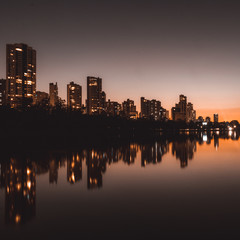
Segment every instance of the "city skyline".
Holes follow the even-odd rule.
[[[0,77],[5,79],[5,47],[6,43],[25,42],[38,51],[37,62],[38,67],[37,76],[37,90],[48,92],[48,82],[58,82],[59,96],[64,99],[68,99],[65,87],[69,82],[74,81],[85,89],[87,84],[85,80],[87,76],[97,76],[104,79],[103,88],[107,94],[106,98],[118,102],[122,102],[131,96],[139,111],[140,107],[140,97],[144,96],[148,99],[160,99],[165,109],[171,109],[180,94],[186,95],[194,105],[198,115],[208,116],[218,112],[220,120],[240,119],[240,97],[238,91],[240,84],[240,50],[239,46],[240,36],[238,24],[240,20],[238,4],[234,1],[190,1],[129,1],[113,2],[105,0],[100,4],[96,1],[85,1],[71,2],[63,1],[56,3],[43,1],[39,2],[28,0],[20,1],[4,2],[1,7],[3,11],[0,23],[1,28],[0,61]],[[29,12],[21,18],[16,17],[18,11]],[[82,98],[86,99],[87,94],[84,90]]]
[[[36,91],[36,50],[32,50],[32,48],[25,43],[16,43],[12,44],[6,44],[6,64],[7,68],[6,77],[7,80],[5,84],[10,86],[10,81],[14,81],[17,86],[19,78],[25,79],[25,75],[24,71],[29,72],[33,71],[26,68],[30,68],[34,67],[33,76],[35,80],[34,81],[34,89],[29,89],[29,94],[24,94],[25,85],[29,83],[30,81],[23,81],[20,79],[22,86],[19,85],[16,89],[20,88],[23,99],[31,95],[33,104],[40,103],[43,99],[45,102],[49,95],[49,103],[51,107],[55,107],[59,104],[65,104],[68,108],[72,108],[70,102],[75,101],[79,102],[77,108],[82,110],[82,106],[86,108],[86,113],[92,115],[88,105],[88,100],[90,96],[88,96],[90,90],[89,86],[96,87],[94,86],[100,85],[92,92],[95,92],[96,103],[95,110],[99,114],[103,110],[113,112],[109,104],[120,104],[115,101],[110,101],[113,99],[107,101],[106,94],[102,89],[102,78],[90,76],[87,76],[87,96],[85,102],[81,105],[82,99],[82,86],[72,81],[67,84],[67,100],[61,98],[58,93],[58,82],[54,83],[49,83],[49,93],[42,91]],[[168,119],[176,120],[179,119],[189,122],[188,118],[190,117],[193,121],[196,121],[197,117],[205,119],[209,118],[209,121],[213,120],[215,114],[219,114],[215,111],[208,109],[209,115],[206,110],[201,114],[196,115],[196,110],[193,109],[193,105],[190,101],[188,106],[193,110],[193,115],[188,110],[188,113],[184,110],[179,110],[183,115],[176,118],[173,109],[176,109],[177,104],[169,109],[169,110],[162,108],[168,114],[164,113],[160,118],[164,116]],[[127,112],[123,115],[129,116],[133,114],[137,120],[139,114],[140,118],[144,117],[142,114],[143,109],[142,100],[146,98],[141,96],[140,101],[140,106],[136,107],[134,104],[134,100],[127,99],[127,101],[122,101],[123,112]],[[31,51],[34,51],[34,55],[35,57],[34,61],[34,65],[26,63],[29,61],[25,55],[29,55]],[[160,103],[160,104],[156,109],[158,113],[161,115],[159,107],[161,108],[161,101],[154,99],[150,100],[145,100],[155,104]],[[135,108],[135,110],[130,110],[124,109],[124,104],[128,102],[128,101],[132,102],[129,106],[132,104]],[[227,121],[225,114],[224,117],[217,117],[222,121]],[[182,94],[179,94],[181,103],[181,97],[188,98]],[[32,79],[32,75],[26,75],[30,80]],[[10,94],[10,90],[6,89],[6,94]],[[76,93],[75,88],[80,88]],[[18,92],[14,92],[15,95],[18,96]],[[155,114],[149,112],[149,116]],[[7,101],[11,104],[10,98],[6,97],[10,99]],[[15,102],[12,107],[17,106]],[[171,118],[169,113],[171,109]],[[229,121],[233,120],[235,118],[231,118]],[[5,91],[5,89],[1,90],[1,95],[3,90]],[[33,93],[37,93],[35,97]],[[20,104],[25,104],[21,99],[22,103]],[[186,114],[190,114],[187,118]],[[9,47],[12,47],[10,52]],[[220,113],[223,110],[219,109]],[[69,95],[73,94],[71,98]],[[9,66],[13,64],[15,66]],[[12,75],[14,77],[8,77]],[[18,89],[13,91],[19,91]],[[69,90],[73,92],[71,94]],[[185,103],[185,109],[187,106]],[[157,118],[155,115],[155,121]],[[69,89],[71,85],[71,90]],[[3,100],[0,101],[3,103]],[[139,108],[139,111],[136,110]],[[22,48],[26,48],[25,50]],[[18,51],[20,54],[19,56]],[[41,101],[38,100],[41,99]]]

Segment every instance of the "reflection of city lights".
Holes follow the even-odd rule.
[[[15,222],[18,223],[20,222],[21,218],[21,217],[18,213],[15,218]]]
[[[233,131],[231,130],[229,130],[228,135],[231,137],[233,133]]]
[[[27,174],[28,176],[31,172],[29,168],[27,168]]]
[[[17,190],[19,191],[21,188],[21,184],[19,182],[16,186]]]
[[[228,129],[230,131],[234,130],[233,129],[233,128],[229,126]]]
[[[75,182],[75,177],[73,173],[72,172],[72,176],[71,177],[73,182]]]
[[[30,190],[31,186],[31,181],[27,181],[27,186]]]
[[[207,139],[207,135],[203,135],[203,137],[202,137],[204,142],[207,142],[208,138]]]

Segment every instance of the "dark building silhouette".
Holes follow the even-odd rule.
[[[199,116],[197,120],[198,122],[202,123],[204,120],[202,116]]]
[[[36,85],[36,51],[31,47],[25,44],[19,43],[21,44],[7,44],[6,49],[6,85],[7,103],[13,108],[32,105],[31,104],[35,103]]]
[[[196,120],[196,110],[193,109],[193,104],[189,102],[187,103],[186,116],[186,121],[189,122],[191,121],[195,122]]]
[[[81,109],[82,103],[82,88],[81,86],[77,84],[72,81],[67,86],[67,107],[71,109]]]
[[[134,101],[129,99],[128,99],[122,103],[122,112],[124,117],[126,117],[130,119],[137,119],[138,115],[138,112],[136,110],[136,106],[134,105]]]
[[[219,119],[219,118],[218,114],[215,114],[213,115],[214,123],[218,123]]]
[[[110,98],[106,103],[106,111],[108,116],[119,116],[121,111],[121,104],[117,102],[111,101],[110,102]]]
[[[175,107],[172,108],[172,120],[177,121],[179,120],[187,122],[194,121],[196,120],[196,112],[193,108],[193,104],[189,103],[187,103],[187,97],[183,95],[180,95],[179,98],[179,103],[176,104]]]
[[[55,107],[58,103],[59,100],[58,95],[58,88],[57,81],[54,85],[54,83],[50,83],[49,86],[49,102],[51,107]]]
[[[106,94],[102,90],[102,79],[97,77],[88,76],[87,79],[87,98],[86,102],[87,108],[87,113],[90,115],[95,114],[99,114],[103,112],[101,111],[105,111]]]
[[[45,92],[40,91],[36,91],[36,104],[42,106],[50,105],[49,104],[49,94]]]
[[[143,97],[141,97],[141,115],[140,113],[141,118],[152,119],[156,120],[160,120],[167,119],[169,116],[168,111],[161,106],[161,102],[154,99],[150,100],[148,100]]]
[[[0,79],[0,106],[2,106],[6,105],[6,79]]]

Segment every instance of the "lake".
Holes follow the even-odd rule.
[[[44,151],[26,152],[4,152],[0,158],[0,236],[4,239],[64,239],[75,238],[80,239],[109,238],[118,239],[151,238],[155,237],[164,239],[182,237],[193,239],[211,239],[215,237],[229,239],[240,237],[239,223],[240,213],[240,143],[238,134],[234,131],[223,134],[216,133],[201,133],[197,135],[181,135],[169,138],[161,137],[157,140],[137,142],[129,142],[104,146],[82,147],[72,150],[57,149]]]

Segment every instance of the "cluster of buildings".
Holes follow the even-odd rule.
[[[179,120],[181,120],[187,122],[193,121],[194,123],[196,120],[196,110],[193,109],[193,105],[191,102],[187,102],[187,97],[183,95],[180,95],[179,98],[179,103],[175,104],[175,107],[172,108],[172,119],[176,121]]]
[[[21,44],[7,44],[6,49],[6,79],[0,79],[0,106],[7,105],[13,108],[26,107],[34,105],[42,107],[54,108],[58,106],[70,109],[71,110],[78,110],[85,114],[93,115],[104,114],[108,116],[120,116],[132,119],[142,118],[156,120],[164,120],[169,119],[169,111],[162,107],[161,102],[155,99],[149,100],[141,96],[141,113],[137,111],[133,100],[129,99],[121,103],[114,101],[106,100],[106,94],[102,89],[102,79],[98,77],[88,76],[87,79],[87,97],[85,105],[83,104],[82,93],[82,87],[73,81],[67,84],[67,103],[58,96],[58,87],[57,83],[49,83],[49,93],[40,91],[36,91],[36,50],[25,44],[19,43]],[[176,121],[181,120],[187,122],[196,122],[196,112],[193,108],[193,104],[187,101],[187,96],[181,95],[178,103],[171,109],[172,119]],[[218,117],[217,114],[214,118],[214,122],[218,121]],[[201,117],[197,120],[201,122]]]

